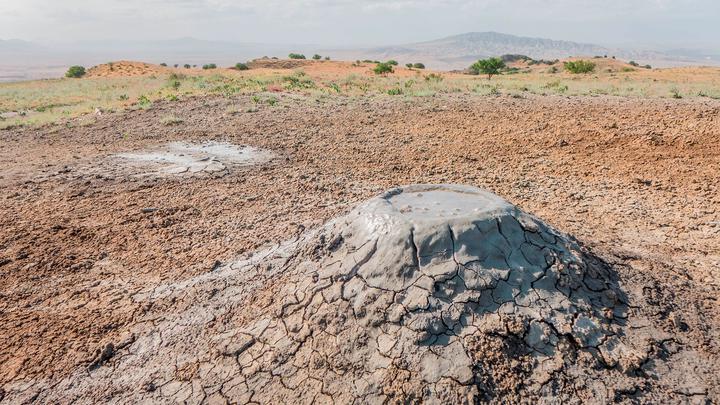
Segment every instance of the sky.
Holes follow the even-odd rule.
[[[0,40],[13,38],[37,41],[61,41],[122,39],[141,40],[192,37],[202,39],[262,43],[293,44],[314,44],[330,46],[387,45],[423,41],[471,31],[495,31],[510,34],[593,43],[603,45],[639,45],[657,48],[700,48],[720,51],[720,0],[438,0],[432,1],[410,0],[186,0],[0,0]]]

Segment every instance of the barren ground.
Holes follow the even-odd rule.
[[[262,105],[254,112],[238,112],[228,107],[251,104],[249,97],[198,97],[175,103],[158,102],[151,109],[101,115],[92,125],[69,128],[64,124],[0,131],[0,388],[0,396],[20,386],[31,393],[37,380],[50,385],[79,368],[88,366],[107,343],[116,343],[148,313],[180,304],[170,300],[141,303],[131,297],[140,290],[205,273],[263,245],[278,243],[315,226],[392,186],[415,183],[458,183],[487,188],[588,245],[596,254],[613,265],[632,303],[658,328],[671,336],[674,350],[691,352],[706,360],[707,370],[686,370],[687,381],[677,389],[677,399],[720,401],[720,175],[720,102],[716,100],[637,100],[609,97],[528,96],[524,98],[445,95],[424,99],[330,97],[321,102],[305,96],[281,94],[276,106]],[[277,158],[261,165],[239,168],[225,175],[193,178],[145,178],[134,176],[108,156],[176,141],[214,140],[269,149]],[[184,119],[175,125],[160,124],[170,114]]]

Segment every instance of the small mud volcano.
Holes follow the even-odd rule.
[[[253,165],[264,162],[272,158],[272,154],[270,152],[250,147],[221,142],[189,143],[183,142],[173,142],[153,150],[123,153],[115,155],[129,166],[133,167],[142,175],[166,177],[167,176],[224,176],[232,167]]]
[[[34,382],[25,392],[11,392],[12,398],[32,397],[46,402],[69,402],[79,399],[89,402],[328,403],[456,403],[537,401],[578,402],[589,399],[604,402],[641,392],[650,383],[639,369],[649,361],[650,350],[629,345],[646,340],[625,336],[627,304],[610,267],[583,249],[577,242],[493,194],[473,187],[417,185],[388,191],[314,231],[182,283],[166,285],[135,294],[132,299],[152,307],[128,337],[98,350],[98,356],[62,382]]]

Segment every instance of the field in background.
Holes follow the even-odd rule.
[[[285,92],[300,93],[317,100],[334,95],[373,97],[431,97],[444,93],[463,93],[484,96],[508,95],[519,98],[529,94],[564,96],[596,96],[603,95],[636,98],[720,98],[720,68],[696,68],[646,69],[603,58],[593,74],[571,74],[563,71],[561,62],[555,65],[515,66],[515,70],[492,78],[456,73],[411,69],[396,67],[394,73],[380,76],[373,73],[374,64],[325,61],[268,61],[257,68],[245,71],[227,69],[169,68],[137,62],[116,62],[91,69],[87,77],[80,79],[56,79],[0,84],[0,128],[35,126],[81,116],[85,116],[79,123],[67,121],[67,125],[83,125],[93,122],[92,114],[150,107],[159,100],[175,101],[199,95],[254,95],[252,104],[242,107],[250,111],[259,103],[277,105],[275,94]]]

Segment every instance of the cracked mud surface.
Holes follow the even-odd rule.
[[[718,402],[719,349],[718,290],[720,251],[718,184],[720,127],[718,102],[625,100],[606,98],[479,98],[451,96],[423,101],[333,99],[317,107],[308,100],[282,97],[280,107],[242,115],[226,113],[227,107],[244,99],[198,99],[120,115],[107,115],[89,127],[0,131],[3,211],[0,237],[1,395],[3,402],[39,401],[126,402],[137,400],[208,402],[280,401],[284,398],[310,402],[433,399],[445,401],[551,398],[569,401]],[[356,226],[329,220],[338,215],[348,220],[357,204],[391,187],[412,183],[464,183],[489,189],[551,224],[544,233],[562,235],[559,241],[531,229],[493,233],[494,237],[518,235],[533,248],[546,244],[572,270],[571,284],[595,299],[574,301],[558,289],[531,304],[519,293],[529,281],[499,272],[485,279],[456,271],[466,261],[454,253],[460,230],[431,238],[430,256],[416,255],[417,271],[410,254],[406,273],[430,272],[440,280],[437,304],[423,302],[423,289],[401,277],[393,290],[375,288],[368,260],[347,283],[355,295],[333,297],[331,288],[300,296],[288,292],[311,292],[345,267],[332,268],[334,258],[363,254],[359,235],[337,238]],[[140,178],[122,170],[87,178],[85,170],[118,154],[180,142],[212,140],[270,150],[282,158],[250,167],[241,167],[220,178]],[[182,126],[169,129],[158,122],[171,111],[187,118]],[[411,220],[415,209],[433,208],[398,200],[397,211]],[[553,228],[575,235],[587,247],[579,247]],[[578,309],[570,319],[552,315],[552,311],[571,312]],[[434,218],[453,218],[451,210]]]
[[[272,155],[268,152],[249,147],[243,147],[223,142],[206,142],[197,144],[178,142],[172,142],[154,150],[150,150],[120,153],[113,156],[124,167],[119,170],[136,170],[138,176],[154,176],[161,177],[170,176],[193,177],[211,176],[218,177],[224,176],[237,166],[247,166],[261,163],[270,159]],[[102,169],[102,167],[93,167],[83,176],[89,176]]]

